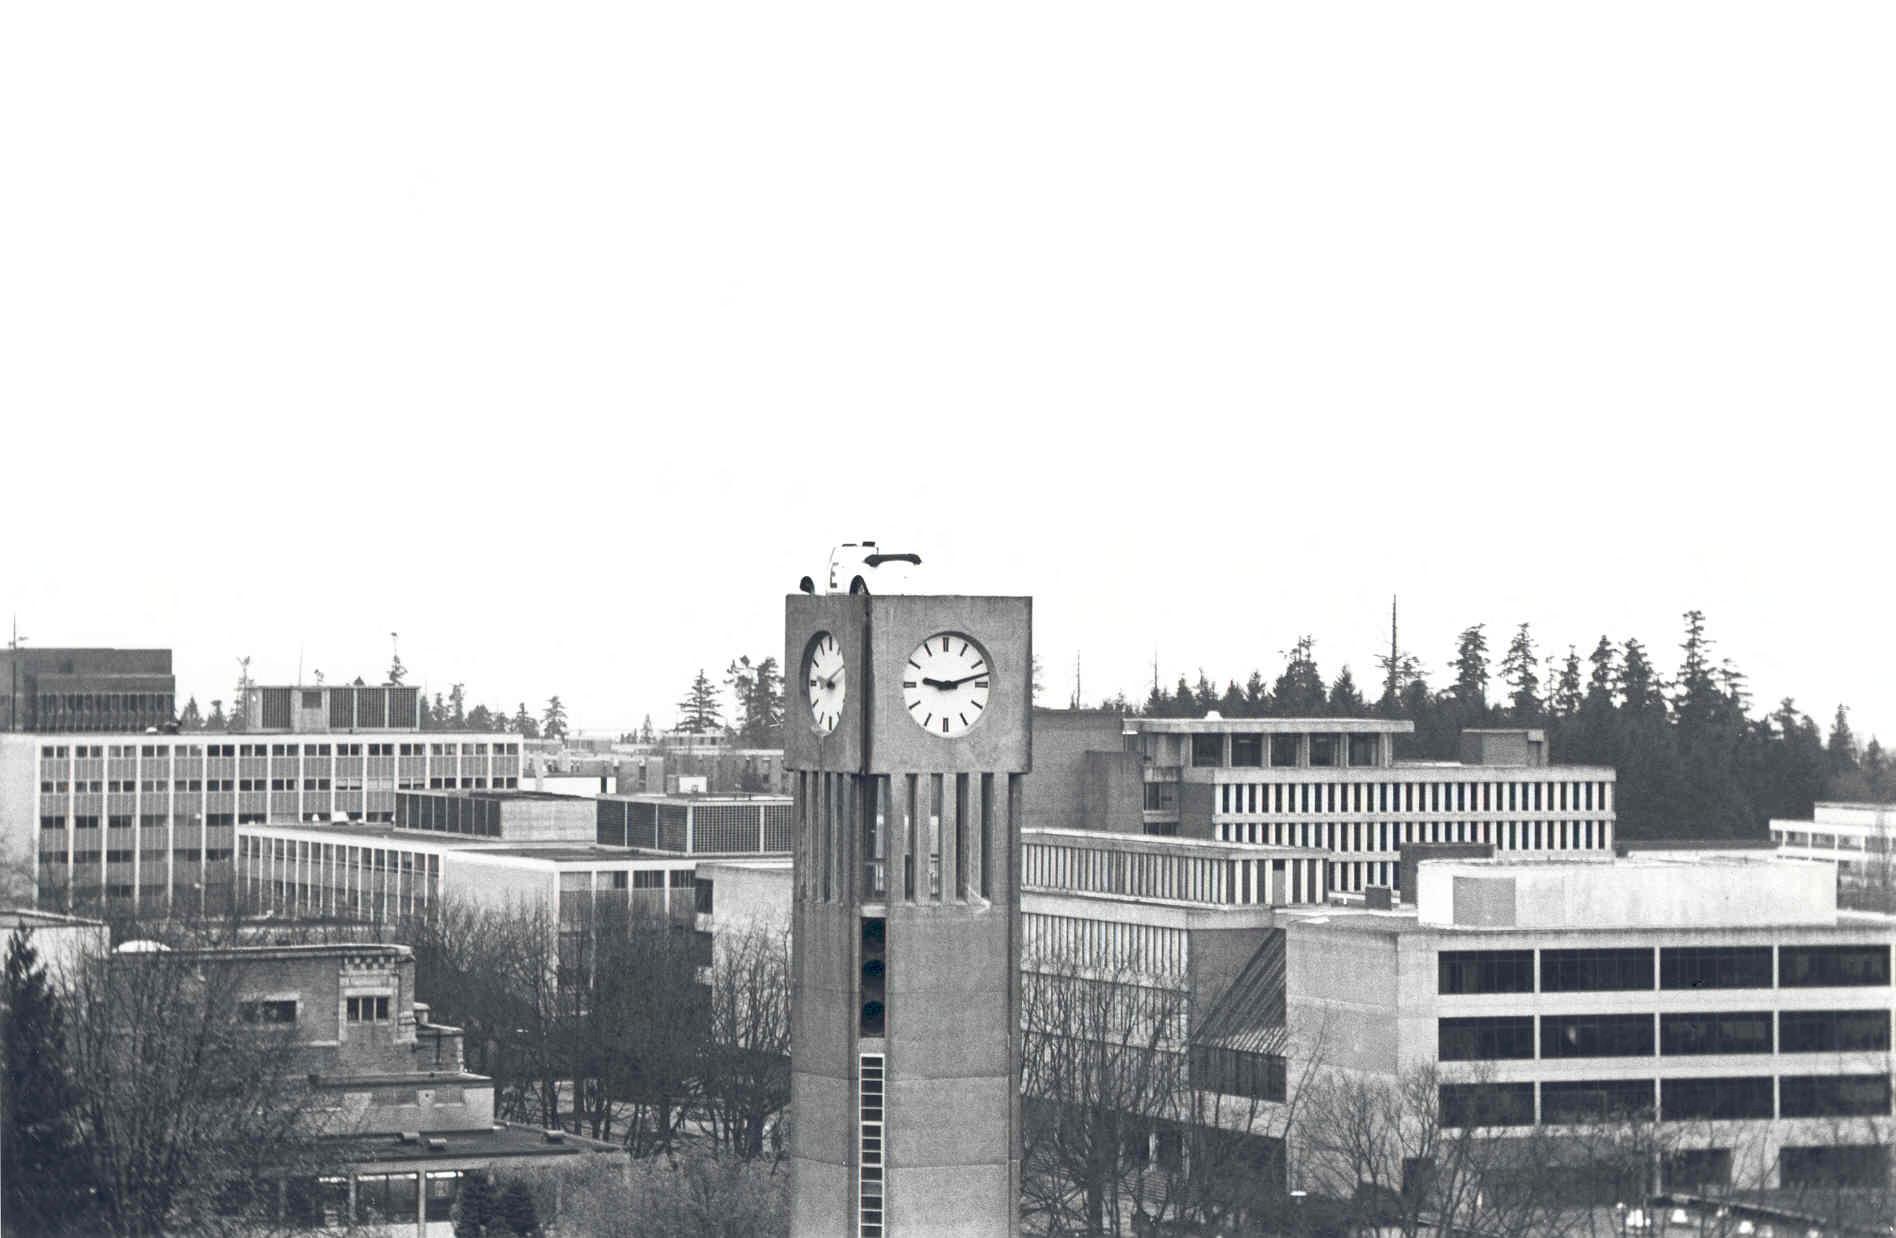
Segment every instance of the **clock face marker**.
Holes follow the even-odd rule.
[[[981,721],[989,696],[991,673],[984,652],[973,636],[960,632],[938,632],[919,643],[907,661],[917,674],[900,680],[902,696],[913,718],[932,735],[949,738],[959,737]]]

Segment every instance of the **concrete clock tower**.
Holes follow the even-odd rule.
[[[797,1238],[1017,1235],[1020,1186],[1019,822],[1022,780],[1031,768],[1031,598],[897,595],[790,595],[786,607],[786,766],[793,771],[797,817],[793,927],[792,1234]]]

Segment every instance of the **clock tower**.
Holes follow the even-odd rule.
[[[1017,1235],[1020,1186],[1019,822],[1022,780],[1031,768],[1031,598],[796,594],[786,603],[786,766],[792,771],[796,806],[792,1052],[792,1235],[797,1238]]]

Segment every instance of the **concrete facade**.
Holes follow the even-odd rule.
[[[410,791],[397,793],[394,824],[399,828],[523,842],[587,843],[594,841],[596,830],[595,798],[518,790],[495,791]]]
[[[1482,1126],[1568,1126],[1611,1119],[1620,1100],[1658,1118],[1670,1147],[1722,1167],[1720,1186],[1776,1187],[1803,1171],[1779,1156],[1784,1149],[1891,1143],[1890,948],[1896,940],[1896,919],[1839,911],[1821,867],[1774,860],[1697,858],[1583,862],[1431,861],[1421,865],[1419,907],[1414,911],[1292,910],[1281,914],[1288,938],[1287,1009],[1293,1041],[1319,1046],[1327,1068],[1393,1081],[1418,1068],[1440,1071],[1443,1121],[1453,1126],[1450,1089],[1476,1086],[1493,1105]]]
[[[1815,805],[1812,820],[1772,819],[1769,824],[1771,837],[1783,856],[1824,862],[1834,868],[1836,879],[1845,886],[1896,893],[1896,805],[1865,803],[1820,802]]]
[[[62,733],[125,733],[167,728],[175,720],[175,682],[170,649],[52,648],[0,648],[0,730],[15,732]]]
[[[786,598],[787,741],[797,806],[793,925],[792,1234],[802,1236],[1006,1235],[1019,1228],[1019,831],[1022,780],[1031,767],[1031,602],[1024,598],[844,595]],[[924,730],[903,699],[918,683],[922,641],[941,641],[981,677],[978,716],[953,737]],[[833,726],[819,725],[804,689],[815,648],[831,641],[842,650],[844,691]]]
[[[39,906],[157,913],[170,906],[217,911],[229,905],[236,826],[277,821],[391,821],[398,790],[517,788],[521,757],[517,737],[468,734],[426,740],[391,735],[319,736],[192,733],[183,735],[0,735],[0,849],[32,857]]]
[[[1143,757],[1143,829],[1150,833],[1326,850],[1332,853],[1327,885],[1352,894],[1376,886],[1400,889],[1402,849],[1413,844],[1491,845],[1498,854],[1532,858],[1578,853],[1611,855],[1614,838],[1615,771],[1606,767],[1547,765],[1544,740],[1536,730],[1470,731],[1464,738],[1465,763],[1396,761],[1393,742],[1413,724],[1381,719],[1127,719],[1128,744]]]

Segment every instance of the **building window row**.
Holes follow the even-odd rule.
[[[1540,1082],[1536,1109],[1536,1083],[1526,1082],[1441,1084],[1438,1093],[1438,1114],[1443,1126],[1452,1128],[1581,1125],[1657,1119],[1663,1122],[1885,1116],[1891,1113],[1891,1077],[1885,1073],[1871,1074],[1783,1076],[1724,1076],[1700,1078],[1564,1080]]]
[[[1822,1052],[1888,1052],[1891,1047],[1891,1013],[1886,1008],[1838,1010],[1779,1011],[1741,1011],[1661,1013],[1650,1013],[1544,1015],[1539,1017],[1539,1057],[1545,1059],[1623,1057],[1664,1056],[1740,1055]],[[1533,1060],[1536,1056],[1535,1017],[1513,1016],[1443,1018],[1438,1020],[1438,1059],[1442,1061]]]
[[[1218,821],[1217,834],[1220,841],[1325,849],[1345,853],[1393,853],[1410,844],[1455,843],[1489,845],[1502,852],[1527,851],[1604,851],[1611,846],[1610,822],[1589,820],[1467,821],[1435,820],[1427,821],[1309,821],[1294,822]],[[1147,784],[1149,810],[1153,800],[1151,790],[1168,788],[1170,784]]]
[[[1773,986],[1772,947],[1715,948],[1659,948],[1657,974],[1660,989],[1887,987],[1890,983],[1890,947],[1886,945],[1812,945],[1776,947],[1776,982]],[[1652,947],[1539,950],[1539,992],[1652,991],[1656,974]],[[1440,952],[1438,956],[1438,992],[1445,995],[1536,992],[1534,949]]]
[[[1219,811],[1230,814],[1322,814],[1345,813],[1399,814],[1516,813],[1609,813],[1606,782],[1561,780],[1521,782],[1404,782],[1219,782]]]

